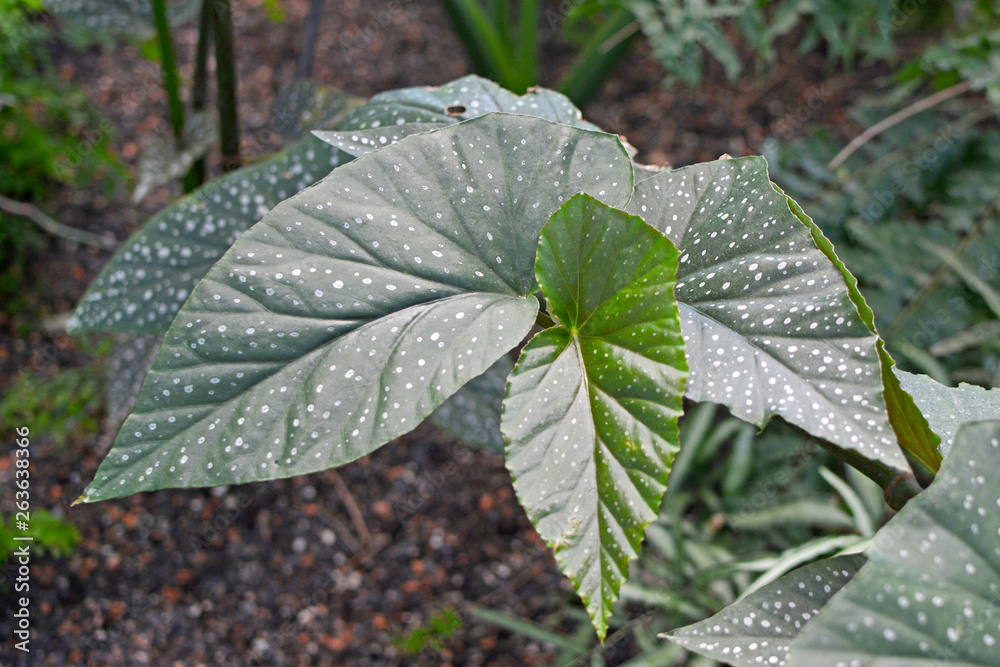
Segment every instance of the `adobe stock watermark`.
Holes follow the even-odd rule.
[[[12,617],[14,623],[13,634],[17,640],[14,645],[17,650],[29,653],[31,640],[30,581],[31,544],[33,537],[29,534],[31,497],[30,496],[30,432],[27,426],[15,428],[17,437],[15,442],[14,487],[15,512],[13,540],[15,544],[12,557],[14,570],[12,603],[14,607]]]

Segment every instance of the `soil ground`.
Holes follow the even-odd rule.
[[[478,605],[568,632],[564,608],[576,603],[571,587],[517,505],[501,456],[467,451],[426,425],[359,461],[335,471],[246,487],[155,492],[89,506],[69,507],[93,475],[115,431],[114,425],[59,441],[50,433],[33,434],[33,502],[69,518],[84,537],[70,558],[37,557],[31,564],[34,636],[28,664],[64,665],[195,664],[245,665],[544,664],[555,655],[553,647],[475,620],[470,611]],[[709,65],[701,88],[663,87],[658,67],[640,47],[631,53],[584,112],[588,120],[627,137],[647,163],[681,165],[731,155],[758,153],[765,137],[793,138],[813,122],[824,122],[848,137],[857,131],[842,115],[880,69],[834,74],[821,54],[788,58],[764,75],[728,83],[717,66]],[[354,0],[327,1],[312,76],[322,83],[363,97],[401,86],[446,83],[471,69],[438,1],[406,0],[385,4]],[[46,375],[89,363],[81,345],[52,326],[36,326],[70,310],[110,254],[54,238],[28,267],[29,309],[24,315],[0,314],[0,394],[8,390],[21,371]],[[142,58],[134,45],[122,44],[111,50],[54,51],[62,74],[86,90],[114,123],[113,145],[127,170],[133,170],[149,133],[166,131],[166,112],[157,65]],[[244,157],[260,157],[278,148],[277,135],[269,128],[269,107],[278,90],[293,77],[308,1],[284,0],[285,20],[270,22],[258,0],[234,3]],[[177,188],[161,188],[137,209],[128,205],[126,187],[107,198],[97,187],[85,192],[63,191],[46,210],[65,223],[124,240],[153,212],[178,194]],[[457,633],[418,653],[405,654],[399,641],[447,609],[462,619]],[[542,84],[553,84],[571,52],[547,33]],[[182,72],[190,73],[197,31],[190,25],[175,32]],[[0,613],[3,663],[16,665],[22,657],[12,651],[8,600]],[[630,656],[634,648],[625,642],[600,649],[610,665]],[[0,461],[2,487],[11,488],[13,458],[6,447]],[[2,424],[4,441],[12,441],[15,424]]]

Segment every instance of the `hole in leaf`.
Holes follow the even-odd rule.
[[[462,105],[452,105],[445,108],[446,113],[453,116],[458,116],[463,114],[467,111],[466,106]]]

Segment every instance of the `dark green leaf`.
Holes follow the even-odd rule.
[[[140,203],[150,191],[184,176],[195,162],[206,155],[216,141],[217,133],[213,115],[208,112],[200,112],[189,115],[185,122],[182,139],[179,143],[173,136],[154,138],[144,149],[138,165],[138,180],[131,199],[133,204]]]
[[[452,123],[477,117],[490,112],[514,113],[541,117],[560,123],[586,129],[597,130],[597,126],[582,120],[580,111],[569,99],[557,92],[543,88],[533,89],[524,95],[517,95],[486,79],[473,75],[469,75],[438,87],[415,87],[385,92],[375,96],[365,105],[350,114],[345,121],[343,129],[371,129],[407,123]]]
[[[199,285],[170,328],[134,409],[83,500],[91,501],[153,489],[238,483],[296,475],[346,463],[411,430],[447,398],[521,341],[536,317],[534,262],[540,229],[559,204],[578,191],[590,191],[619,205],[627,200],[633,184],[627,155],[617,138],[523,116],[494,114],[408,139],[343,166],[314,186],[278,206],[242,237]]]
[[[141,38],[153,33],[154,25],[150,0],[42,0],[46,10],[80,27],[94,31],[111,31],[124,33]],[[201,0],[175,0],[166,2],[170,22],[175,25],[185,22],[197,13],[201,4]]]
[[[232,172],[206,185],[155,215],[137,234],[130,238],[104,268],[82,299],[67,325],[71,331],[127,331],[157,333],[164,332],[197,283],[230,247],[235,239],[280,202],[313,183],[350,157],[313,137],[309,137],[263,163]]]
[[[672,297],[678,252],[667,239],[639,219],[610,208],[585,195],[576,196],[559,209],[542,231],[536,266],[537,279],[559,325],[537,334],[525,347],[508,385],[501,424],[507,443],[507,463],[519,499],[539,533],[554,550],[559,563],[580,594],[599,635],[603,640],[612,606],[628,573],[628,561],[638,556],[644,529],[657,515],[678,440],[677,425],[686,370],[675,303]]]
[[[295,80],[280,90],[271,107],[270,126],[283,137],[289,140],[297,140],[309,131],[331,129],[341,124],[348,114],[364,104],[367,100],[350,96],[338,90],[328,88],[310,80]]]

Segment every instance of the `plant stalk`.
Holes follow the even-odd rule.
[[[310,77],[314,60],[315,45],[322,14],[324,0],[312,0],[306,21],[302,49],[296,69],[296,79],[302,80]]]
[[[205,111],[207,105],[208,73],[208,57],[211,50],[212,30],[212,17],[211,0],[202,3],[199,21],[199,35],[197,44],[191,103],[193,112]],[[192,191],[205,181],[206,173],[205,160],[203,156],[193,164],[184,180],[186,192]]]
[[[169,24],[166,11],[165,0],[151,0],[164,79],[164,89],[167,95],[170,119],[174,135],[178,140],[182,136],[184,124],[183,109],[179,94],[178,78]]]
[[[240,143],[237,107],[237,83],[235,69],[232,11],[230,0],[208,0],[213,9],[212,28],[215,39],[217,94],[220,138],[223,171],[229,171],[239,168],[241,164],[239,147]]]

